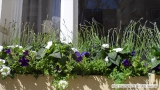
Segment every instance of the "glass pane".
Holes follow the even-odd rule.
[[[50,32],[51,29],[59,29],[60,27],[60,0],[24,0],[23,3],[23,10],[22,21],[25,25],[28,21],[28,23],[31,29],[32,27],[33,25],[33,28],[36,33],[41,32],[47,33]]]
[[[145,24],[146,20],[153,22],[157,22],[156,23],[160,28],[160,0],[79,0],[79,24],[87,24],[86,21],[91,22],[97,22],[103,25],[105,33],[106,35],[107,33],[107,31],[112,28],[119,28],[121,25],[122,29],[125,29],[128,24],[129,24],[131,20],[137,21],[141,19],[143,16],[143,20],[140,21]],[[147,24],[148,26],[152,26],[148,23]]]

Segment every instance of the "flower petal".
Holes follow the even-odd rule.
[[[82,55],[78,52],[75,52],[76,56],[79,57]]]
[[[86,57],[89,57],[90,54],[87,52],[82,52],[81,56],[82,58],[85,54]]]

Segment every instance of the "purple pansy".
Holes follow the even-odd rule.
[[[131,64],[129,60],[130,59],[126,59],[122,61],[122,63],[125,67],[130,66],[131,66]]]
[[[131,54],[133,56],[137,53],[134,51],[132,51]]]
[[[21,64],[21,66],[28,66],[29,64],[28,65],[29,60],[24,57],[26,56],[23,56],[19,61]]]
[[[56,67],[57,72],[60,72],[61,70],[61,69],[58,64]]]
[[[80,52],[75,52],[76,56],[77,56],[76,61],[78,62],[82,61],[83,57],[83,56],[88,57],[89,57],[90,54],[87,52],[82,52],[82,54],[78,53]]]
[[[29,56],[29,51],[27,50],[24,52],[22,53],[27,56],[28,54]]]
[[[11,49],[9,48],[4,51],[9,54],[11,53]]]

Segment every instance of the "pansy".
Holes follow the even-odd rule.
[[[71,48],[73,52],[77,52],[79,51],[75,48]]]
[[[11,49],[9,48],[4,51],[9,54],[11,53]]]
[[[60,69],[59,65],[56,66],[56,71],[59,72],[61,71],[61,67]]]
[[[0,46],[0,52],[3,50],[3,46]]]
[[[105,48],[109,48],[109,44],[103,44],[101,47],[102,50],[107,49]]]
[[[130,66],[131,66],[131,64],[129,60],[130,59],[126,59],[122,61],[122,63],[125,67]]]
[[[131,54],[133,56],[137,53],[134,51],[132,51]]]
[[[10,74],[11,69],[8,67],[3,65],[2,69],[0,70],[1,74],[1,75],[6,76]]]
[[[87,52],[82,52],[82,54],[78,53],[80,52],[75,52],[76,56],[77,56],[76,61],[78,62],[82,61],[83,57],[83,56],[88,57],[89,57],[90,54]]]
[[[122,48],[116,48],[114,49],[113,50],[113,51],[118,52],[122,51],[124,49]]]
[[[64,80],[60,80],[58,84],[60,88],[61,86],[62,88],[63,89],[67,88],[68,84],[68,82]]]
[[[6,60],[0,59],[0,66],[4,65],[5,61]]]
[[[27,50],[24,52],[22,53],[27,56],[28,54],[29,56],[29,51]]]
[[[109,59],[108,61],[108,56],[106,56],[105,60],[108,64]]]
[[[151,59],[151,62],[155,61],[157,58],[155,57]]]
[[[30,61],[23,56],[19,61],[21,64],[21,66],[28,66],[29,65],[28,62]]]
[[[52,41],[50,41],[46,44],[48,45],[44,48],[49,49],[52,45]]]

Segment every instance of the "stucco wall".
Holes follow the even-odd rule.
[[[50,83],[52,79],[53,81],[53,77],[44,76],[40,76],[37,80],[31,75],[26,76],[22,76],[18,75],[15,79],[12,79],[8,78],[4,80],[0,80],[0,90],[55,90],[55,89]],[[69,86],[71,86],[67,89],[65,90],[115,90],[111,88],[111,86],[113,83],[113,81],[108,79],[104,76],[89,76],[81,77],[83,76],[79,76],[75,79],[70,78],[69,81]],[[128,78],[128,80],[124,83],[127,84],[149,84],[154,83],[159,84],[159,80],[160,76],[155,77],[153,74],[152,76],[148,77],[132,77]],[[140,88],[138,89],[133,89],[136,90],[160,90],[160,88],[156,89],[148,89]],[[127,89],[118,89],[121,90],[127,90]],[[128,90],[131,90],[129,88]]]

